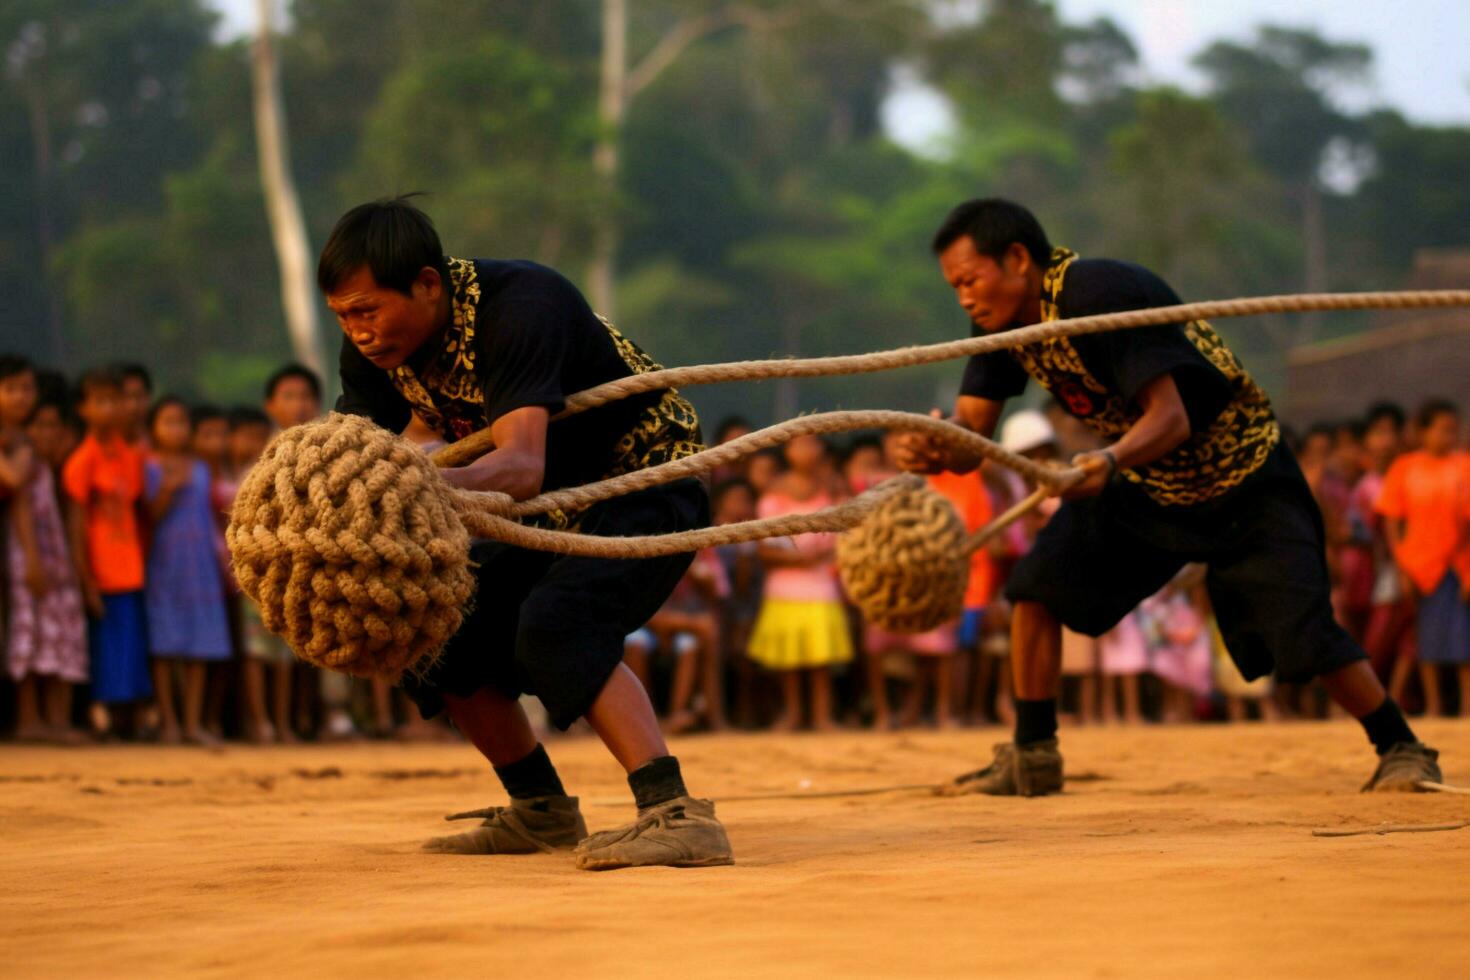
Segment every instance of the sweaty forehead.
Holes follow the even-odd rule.
[[[332,309],[337,311],[376,304],[382,289],[367,266],[363,266],[351,275],[342,280],[326,297],[327,305]]]

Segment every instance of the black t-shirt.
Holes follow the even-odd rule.
[[[336,410],[369,417],[391,431],[402,431],[414,410],[451,443],[518,409],[539,405],[554,415],[562,409],[569,394],[658,366],[595,314],[576,287],[554,270],[528,261],[451,259],[452,315],[446,330],[407,364],[389,372],[376,367],[345,337],[340,356],[342,391]],[[548,429],[544,488],[548,490],[594,481],[616,468],[630,431],[644,422],[666,392],[655,391],[614,402],[552,423]]]
[[[1147,384],[1165,373],[1173,376],[1195,432],[1207,428],[1231,400],[1231,384],[1188,338],[1181,323],[1071,337],[1070,341],[1092,376],[1129,403]],[[1183,300],[1161,279],[1147,269],[1131,263],[1106,259],[1078,259],[1071,263],[1055,304],[1060,319],[1180,304]],[[971,357],[966,366],[960,394],[1001,401],[1022,394],[1027,384],[1029,373],[1009,350]],[[1085,419],[1088,401],[1070,389],[1052,392],[1071,413]],[[984,332],[978,327],[972,327],[973,337]]]
[[[961,394],[1000,401],[1021,394],[1029,377],[1039,380],[1066,410],[1107,441],[1119,440],[1143,415],[1136,396],[1150,382],[1166,374],[1173,378],[1190,421],[1191,435],[1158,460],[1122,472],[1120,476],[1158,504],[1191,506],[1215,499],[1240,485],[1266,462],[1280,435],[1270,401],[1207,322],[1198,320],[1184,323],[1054,338],[973,357],[967,364]],[[1041,308],[1044,321],[1180,304],[1177,294],[1157,276],[1136,264],[1109,260],[1081,260],[1065,249],[1056,249],[1043,275]]]

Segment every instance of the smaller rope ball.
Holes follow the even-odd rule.
[[[287,429],[274,438],[242,484],[225,534],[241,589],[258,605],[265,627],[286,640],[300,660],[355,676],[399,677],[403,672],[424,673],[460,626],[476,583],[469,564],[469,536],[452,504],[450,489],[426,455],[405,440],[363,418],[333,413],[325,419]]]
[[[929,630],[960,616],[970,565],[966,531],[955,509],[946,499],[927,486],[923,485],[897,492],[881,503],[862,523],[841,535],[838,541],[837,558],[841,582],[867,621],[892,632],[917,633]]]

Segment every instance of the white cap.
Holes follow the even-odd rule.
[[[1024,453],[1056,441],[1055,430],[1042,412],[1035,410],[1022,410],[1014,413],[1007,418],[1002,425],[1000,442],[1003,448],[1014,453]]]

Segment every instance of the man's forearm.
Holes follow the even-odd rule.
[[[1182,407],[1163,404],[1151,407],[1117,442],[1108,447],[1119,469],[1130,469],[1149,464],[1163,457],[1187,440],[1191,432],[1188,416]]]
[[[528,453],[502,449],[497,449],[462,467],[447,468],[441,471],[445,479],[453,486],[474,491],[492,491],[505,493],[517,500],[524,500],[539,494],[544,480],[544,461]]]

